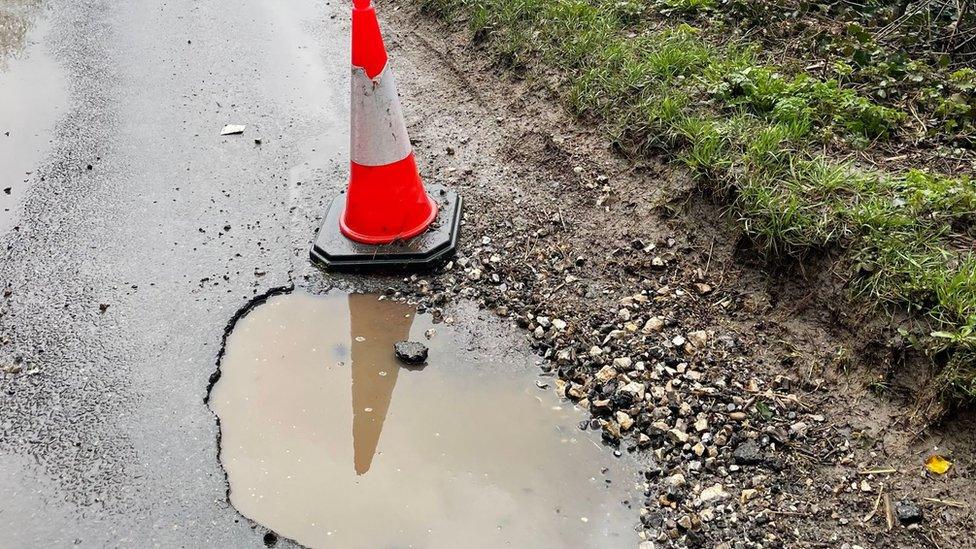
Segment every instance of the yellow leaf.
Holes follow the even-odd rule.
[[[952,463],[939,455],[931,455],[926,459],[925,465],[927,470],[933,473],[941,475],[946,473],[952,465]]]

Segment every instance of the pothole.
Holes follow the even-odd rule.
[[[493,336],[475,337],[417,314],[412,306],[366,294],[329,294],[321,297],[299,292],[274,296],[239,319],[229,335],[209,403],[221,422],[221,461],[229,479],[231,503],[244,515],[285,537],[311,547],[635,547],[635,515],[627,503],[635,497],[633,471],[611,455],[592,434],[575,428],[583,413],[536,386],[533,370],[503,350],[491,351]],[[427,366],[403,367],[393,355],[394,342],[410,338],[430,346]]]

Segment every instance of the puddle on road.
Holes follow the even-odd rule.
[[[229,478],[231,503],[246,516],[284,536],[312,547],[426,548],[441,547],[635,547],[635,512],[622,502],[634,500],[633,484],[636,476],[588,433],[575,428],[583,414],[557,399],[551,390],[538,390],[529,362],[508,356],[486,358],[470,348],[491,346],[491,336],[472,342],[453,327],[432,324],[410,306],[364,294],[315,296],[296,293],[273,297],[239,320],[227,340],[219,378],[210,395],[210,405],[221,421],[221,462]],[[393,356],[393,342],[407,338],[428,343],[431,356],[423,369],[401,367]],[[423,335],[432,326],[437,331],[428,342]]]
[[[67,84],[61,69],[41,42],[48,33],[49,24],[44,15],[44,3],[40,0],[2,0],[0,4],[0,236],[16,226],[18,207],[27,189],[28,184],[45,152],[49,150],[56,121],[65,110],[67,102]]]

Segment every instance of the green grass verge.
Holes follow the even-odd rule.
[[[702,38],[699,30],[685,24],[661,25],[643,24],[640,5],[622,0],[418,0],[424,8],[448,19],[466,20],[477,37],[484,38],[510,64],[540,60],[563,75],[568,101],[577,114],[602,120],[611,136],[624,147],[640,154],[660,152],[685,165],[702,183],[730,197],[730,213],[769,258],[800,258],[811,252],[838,248],[847,256],[854,292],[884,306],[908,309],[929,326],[912,340],[943,367],[937,391],[957,402],[976,397],[976,262],[972,252],[976,189],[970,177],[948,177],[919,169],[900,173],[884,173],[839,161],[824,151],[869,150],[892,136],[906,117],[905,113],[880,105],[833,80],[819,80],[804,74],[788,74],[760,61],[756,49],[745,43],[717,46]],[[678,9],[709,9],[716,4],[710,0],[668,0]]]

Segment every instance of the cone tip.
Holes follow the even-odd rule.
[[[369,0],[354,0],[354,8],[352,12],[352,35],[351,54],[353,66],[363,68],[369,78],[374,78],[382,71],[386,64],[387,56],[375,10]]]

